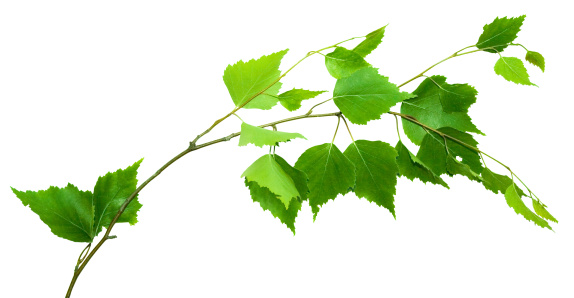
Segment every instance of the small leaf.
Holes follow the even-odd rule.
[[[325,56],[325,64],[328,71],[333,78],[339,79],[344,78],[349,76],[358,70],[370,66],[361,56],[353,51],[347,49],[342,47],[337,47],[334,51],[330,53]]]
[[[536,213],[536,214],[545,219],[558,223],[558,221],[546,210],[545,206],[534,199],[532,199],[533,206]]]
[[[230,65],[225,69],[223,77],[224,82],[236,107],[240,106],[252,98],[253,98],[244,108],[250,108],[268,110],[277,104],[278,100],[276,96],[281,86],[281,82],[276,82],[279,78],[281,74],[279,67],[282,59],[288,50],[285,50],[261,57],[257,60],[253,59],[247,62],[239,61],[235,65]],[[264,94],[257,95],[269,86],[269,88],[263,92]]]
[[[424,183],[428,182],[446,187],[447,189],[449,188],[445,181],[441,177],[434,174],[421,160],[411,153],[400,140],[395,147],[398,154],[397,159],[397,163],[399,170],[399,175],[407,178],[412,181],[417,178]]]
[[[414,96],[407,92],[401,92],[397,86],[389,82],[388,78],[378,74],[377,69],[369,67],[361,69],[349,77],[337,80],[333,93],[334,102],[340,110],[352,123],[359,124],[365,124],[371,120],[379,119],[382,114],[390,111],[390,108],[399,102]]]
[[[241,133],[239,141],[239,146],[245,146],[250,143],[256,145],[254,146],[262,147],[266,145],[270,146],[274,146],[279,142],[285,142],[295,138],[299,138],[306,139],[304,136],[298,133],[291,133],[287,132],[275,131],[270,130],[255,126],[250,125],[244,122],[243,122],[241,126]]]
[[[545,60],[543,56],[540,53],[532,51],[528,51],[526,55],[525,60],[534,65],[540,68],[542,71],[543,73],[545,70]]]
[[[328,91],[312,91],[301,89],[293,89],[283,93],[278,96],[280,102],[286,109],[290,111],[294,111],[300,108],[302,100],[311,99],[322,93],[326,92]]]
[[[245,170],[241,177],[245,177],[247,182],[256,182],[261,187],[267,188],[278,197],[285,206],[286,210],[293,198],[300,198],[301,196],[292,178],[277,162],[272,154],[265,154],[257,160]]]
[[[517,84],[537,86],[529,80],[529,76],[525,67],[523,63],[520,59],[513,57],[500,57],[496,63],[494,69],[496,74],[500,75],[508,81],[513,82]]]
[[[509,43],[513,42],[519,32],[525,18],[525,15],[514,18],[497,18],[491,23],[484,26],[483,31],[475,47],[491,53],[501,52],[507,47]],[[489,48],[491,49],[484,49]]]
[[[362,57],[365,57],[378,47],[379,44],[381,43],[384,36],[386,25],[366,35],[366,39],[364,40],[352,50],[358,54]]]
[[[354,189],[355,194],[360,198],[365,198],[370,202],[374,202],[379,206],[387,208],[395,218],[394,196],[396,192],[397,175],[399,171],[396,161],[397,153],[393,147],[386,143],[379,141],[358,140],[349,145],[343,154],[355,165],[356,173],[356,183]]]
[[[472,170],[469,166],[469,165],[463,163],[457,160],[454,156],[449,154],[447,157],[446,165],[447,167],[447,171],[449,175],[460,175],[465,176],[471,180],[476,181],[481,183],[482,179],[479,174],[478,174]]]
[[[537,225],[544,228],[544,227],[552,230],[547,221],[537,215],[533,212],[526,206],[517,192],[515,184],[509,186],[505,192],[505,198],[508,205],[513,208],[516,213],[522,215],[526,219],[533,222]]]
[[[340,194],[345,194],[349,192],[355,184],[355,167],[351,161],[332,143],[326,143],[308,149],[301,155],[295,164],[295,168],[304,172],[308,176],[309,198],[309,204],[312,208],[315,220],[320,206],[324,204],[329,200],[334,200]]]

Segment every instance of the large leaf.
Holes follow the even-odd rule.
[[[334,102],[340,110],[352,123],[359,124],[365,124],[371,120],[379,119],[382,114],[390,111],[391,107],[404,100],[414,96],[407,92],[401,92],[397,86],[389,82],[388,78],[378,74],[377,69],[369,67],[357,71],[349,77],[337,80],[333,93]]]
[[[386,208],[395,216],[394,196],[396,193],[397,176],[399,172],[396,161],[397,153],[393,147],[386,143],[379,141],[358,140],[348,146],[343,154],[355,165],[356,171],[356,181],[354,189],[355,194],[360,198],[365,198],[369,201]]]
[[[523,63],[520,59],[513,57],[500,57],[496,63],[494,67],[495,73],[501,76],[508,81],[513,82],[517,84],[537,86],[530,81],[529,76],[525,67]]]
[[[378,47],[379,44],[381,43],[384,36],[386,25],[368,34],[364,40],[353,49],[353,51],[361,56],[361,57],[365,57]]]
[[[408,150],[400,140],[395,147],[398,154],[397,159],[397,163],[399,170],[399,175],[407,178],[412,181],[416,178],[425,183],[428,182],[439,185],[449,188],[447,184],[440,176],[436,175],[418,158]]]
[[[521,198],[517,191],[514,183],[509,186],[505,192],[505,198],[508,205],[513,208],[516,213],[522,215],[526,219],[533,222],[538,226],[552,230],[547,221],[540,217],[529,209],[524,203]]]
[[[540,68],[542,71],[543,73],[545,70],[545,60],[543,56],[540,53],[532,51],[528,51],[525,57],[525,60],[534,65]]]
[[[315,146],[308,149],[301,155],[295,164],[295,168],[304,172],[308,176],[309,198],[309,203],[314,214],[314,220],[316,217],[320,206],[324,204],[329,200],[334,200],[340,194],[345,194],[349,192],[355,184],[355,167],[351,161],[332,143],[327,143]]]
[[[239,141],[239,146],[245,146],[250,143],[256,145],[254,146],[262,147],[266,145],[271,146],[275,145],[280,142],[285,142],[295,138],[299,138],[306,139],[304,136],[298,133],[293,133],[277,131],[270,130],[255,126],[250,125],[244,122],[243,122],[241,126],[241,133]]]
[[[483,31],[476,45],[476,47],[485,51],[493,53],[501,52],[507,47],[509,43],[513,42],[519,32],[525,18],[525,15],[514,18],[497,18],[491,23],[484,26]]]
[[[75,186],[69,183],[64,189],[52,186],[46,190],[22,192],[12,188],[13,191],[25,206],[30,206],[31,210],[37,214],[44,223],[48,225],[53,233],[58,236],[76,242],[92,242],[101,230],[109,224],[129,195],[135,191],[137,182],[136,177],[138,168],[142,160],[140,160],[124,170],[120,169],[113,173],[109,173],[99,178],[95,186],[93,194],[89,191],[81,191]],[[137,213],[142,206],[135,198],[127,207],[117,222],[128,222],[134,225],[137,221]]]
[[[261,57],[257,60],[253,59],[247,62],[239,61],[235,65],[230,65],[225,69],[223,79],[226,86],[234,103],[238,107],[252,99],[244,108],[251,108],[267,110],[271,108],[277,104],[278,100],[276,96],[281,86],[281,82],[276,82],[279,78],[281,74],[279,67],[282,59],[288,50],[285,50]]]
[[[342,47],[337,47],[334,51],[330,53],[325,56],[325,64],[328,71],[334,78],[339,79],[344,78],[349,76],[358,70],[370,66],[361,56],[353,51],[347,49]]]
[[[278,96],[279,101],[286,109],[290,111],[294,111],[300,108],[302,100],[311,99],[322,93],[326,92],[328,91],[312,91],[301,89],[293,89],[283,93]]]
[[[471,86],[467,84],[450,84],[446,83],[446,78],[442,76],[433,76],[424,80],[413,93],[417,96],[411,99],[405,100],[401,105],[401,113],[412,116],[422,123],[436,129],[443,127],[451,127],[464,132],[482,133],[472,122],[467,112],[469,108],[476,100],[477,91]],[[404,119],[402,120],[404,132],[414,144],[420,145],[426,134],[424,129],[408,120]]]

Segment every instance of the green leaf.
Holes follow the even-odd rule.
[[[342,47],[337,47],[334,51],[330,53],[325,56],[325,64],[327,69],[331,76],[337,79],[345,78],[349,76],[358,70],[370,66],[361,56],[353,51],[347,49]]]
[[[536,214],[545,219],[558,223],[557,219],[555,218],[548,212],[543,204],[534,199],[532,199],[532,203]]]
[[[407,178],[412,181],[417,178],[424,183],[430,182],[431,183],[444,186],[444,187],[449,188],[446,182],[439,176],[434,174],[421,160],[411,153],[400,140],[395,147],[398,154],[397,159],[397,163],[399,170],[399,175]]]
[[[532,51],[528,51],[526,55],[525,60],[534,65],[540,68],[542,71],[543,73],[545,70],[545,60],[543,56],[540,53]]]
[[[12,188],[13,192],[22,202],[26,206],[30,206],[31,210],[36,213],[45,224],[49,226],[53,234],[68,240],[76,242],[92,242],[94,237],[93,222],[94,221],[92,199],[92,193],[88,191],[80,191],[75,185],[69,184],[64,188],[60,188],[52,186],[46,190],[22,192]]]
[[[481,182],[482,178],[467,165],[457,160],[456,157],[451,154],[449,154],[446,161],[447,171],[449,175],[460,175],[465,176],[471,180]]]
[[[384,36],[386,25],[366,35],[366,39],[364,40],[352,50],[358,54],[362,57],[365,57],[378,47],[379,44],[381,43]]]
[[[332,143],[326,143],[324,144],[315,146],[310,148],[303,153],[296,162],[295,167],[305,173],[309,179],[308,183],[309,191],[309,203],[314,214],[315,220],[320,206],[324,204],[329,200],[334,200],[340,194],[345,194],[349,192],[355,184],[355,167],[351,161]]]
[[[500,57],[496,63],[494,67],[495,73],[501,76],[508,81],[513,82],[517,84],[537,86],[529,80],[529,76],[525,67],[523,63],[520,59],[513,57]]]
[[[401,113],[412,116],[422,123],[436,129],[443,127],[451,127],[464,132],[470,132],[483,134],[473,123],[467,112],[469,108],[476,100],[477,91],[472,86],[465,84],[447,84],[445,76],[432,76],[424,80],[413,93],[417,96],[411,99],[405,100],[401,105]],[[424,129],[408,120],[402,118],[403,128],[405,133],[414,144],[420,145],[426,134]]]
[[[360,198],[366,198],[369,202],[373,202],[380,206],[387,208],[395,218],[394,196],[396,193],[397,176],[399,171],[396,161],[397,153],[393,147],[386,143],[379,141],[358,140],[349,145],[343,154],[355,165],[356,173],[356,183],[354,189],[355,194]]]
[[[75,186],[69,183],[64,189],[52,186],[46,190],[22,192],[12,188],[12,190],[25,206],[29,206],[51,230],[57,236],[76,242],[92,242],[101,230],[109,225],[127,198],[135,191],[137,182],[136,177],[138,168],[142,160],[140,160],[124,170],[121,169],[98,178],[93,194],[89,191],[81,191]],[[133,225],[137,222],[137,213],[142,205],[134,198],[116,222],[128,222]]]
[[[254,146],[262,147],[266,145],[271,146],[275,145],[279,142],[286,142],[290,140],[295,138],[299,138],[306,139],[304,136],[298,133],[291,133],[287,132],[275,131],[270,130],[255,126],[250,125],[244,122],[243,122],[241,126],[241,133],[239,141],[239,146],[245,146],[250,143],[256,145]]]
[[[277,197],[285,206],[285,208],[289,208],[290,202],[295,198],[300,198],[301,196],[292,178],[275,159],[274,155],[270,154],[267,154],[262,156],[245,170],[241,177],[245,177],[247,182],[256,182],[260,187],[264,187],[268,189],[277,196]]]
[[[247,62],[239,61],[235,65],[230,65],[225,69],[223,79],[225,84],[236,107],[240,106],[252,98],[254,98],[243,108],[261,109],[266,110],[270,109],[277,104],[278,100],[276,96],[281,86],[281,82],[276,82],[279,78],[281,74],[279,67],[282,59],[288,49],[268,55],[264,56],[256,60],[252,59]],[[264,94],[256,95],[263,91]]]
[[[254,202],[258,202],[263,209],[271,212],[273,216],[277,218],[289,228],[295,235],[295,228],[294,224],[298,213],[302,205],[302,201],[306,200],[308,191],[307,182],[307,176],[302,172],[290,166],[284,159],[277,155],[275,155],[275,160],[279,165],[292,179],[300,195],[300,198],[291,201],[288,208],[286,210],[284,203],[272,192],[268,188],[259,186],[256,182],[248,182],[246,178],[245,183],[250,190],[251,196]]]
[[[320,94],[328,91],[312,91],[301,89],[293,89],[283,93],[278,96],[279,101],[286,109],[290,111],[294,111],[300,108],[302,100],[310,99],[315,97]]]
[[[389,79],[379,74],[377,69],[368,67],[359,70],[349,77],[337,80],[333,94],[334,102],[340,110],[352,123],[359,124],[365,124],[371,120],[379,119],[382,114],[387,112],[395,105],[399,102],[414,96],[407,92],[401,92],[397,86],[387,80]]]
[[[501,52],[507,47],[509,43],[513,42],[519,32],[525,18],[525,15],[514,18],[497,18],[491,23],[484,26],[483,31],[475,47],[491,53]]]
[[[538,226],[552,230],[547,221],[537,215],[533,212],[525,205],[520,196],[517,192],[515,183],[509,186],[505,192],[505,198],[508,205],[513,208],[516,213],[522,215],[526,219],[533,222]]]

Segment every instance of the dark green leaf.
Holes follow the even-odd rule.
[[[424,80],[413,93],[416,97],[404,101],[401,105],[401,113],[412,116],[422,123],[436,129],[443,127],[451,127],[464,132],[471,132],[483,134],[472,122],[471,119],[467,113],[469,108],[476,100],[476,91],[472,86],[465,84],[450,84],[446,83],[446,78],[442,76],[433,76]],[[403,128],[405,133],[414,144],[420,145],[426,134],[424,129],[408,120],[402,118]]]
[[[344,78],[349,76],[358,70],[362,68],[371,66],[361,56],[353,51],[347,49],[342,47],[337,47],[334,51],[330,53],[325,56],[325,64],[328,71],[334,78],[339,79]]]
[[[465,176],[471,180],[481,182],[482,179],[479,174],[473,171],[468,165],[461,162],[456,159],[457,158],[450,153],[447,157],[446,167],[447,165],[447,171],[449,175],[460,175]]]
[[[505,198],[508,205],[513,208],[516,213],[522,215],[526,219],[533,222],[537,225],[544,228],[544,227],[552,230],[547,221],[537,215],[533,212],[526,206],[517,192],[515,184],[514,183],[509,186],[505,192]]]
[[[476,45],[480,49],[485,49],[484,51],[495,53],[502,52],[508,45],[508,44],[513,42],[519,32],[525,18],[525,15],[514,18],[497,18],[491,23],[484,26],[483,31]]]
[[[540,53],[532,51],[528,51],[525,58],[528,62],[540,68],[542,71],[543,73],[545,70],[545,60],[543,56]]]
[[[399,171],[396,162],[397,153],[393,147],[386,143],[379,141],[358,140],[348,146],[343,154],[355,165],[356,171],[356,183],[354,189],[355,194],[360,198],[365,198],[369,201],[388,209],[395,218],[394,201],[394,196],[396,192],[397,175]]]
[[[333,94],[334,102],[340,110],[352,123],[359,124],[365,124],[371,120],[379,119],[382,114],[388,112],[392,106],[399,102],[412,97],[413,95],[409,93],[400,91],[394,84],[389,82],[388,78],[379,74],[376,68],[364,68],[356,72],[348,78],[337,80]]]
[[[312,147],[307,150],[300,156],[295,165],[296,168],[304,172],[308,176],[309,198],[309,203],[314,214],[314,220],[316,217],[320,206],[324,204],[329,200],[334,200],[338,194],[345,194],[349,192],[355,184],[355,168],[352,162],[332,143],[327,143]]]
[[[366,39],[364,40],[352,50],[358,54],[362,57],[365,57],[378,47],[379,44],[381,43],[384,36],[386,25],[366,35]]]
[[[513,82],[517,84],[537,86],[530,81],[529,76],[525,67],[523,63],[520,59],[513,57],[500,57],[496,63],[494,67],[495,73],[501,76],[508,81]]]
[[[245,146],[250,143],[256,145],[254,146],[262,147],[266,145],[271,146],[275,145],[279,142],[285,142],[295,138],[299,138],[306,139],[304,136],[298,133],[293,133],[277,131],[270,130],[255,126],[250,125],[244,122],[243,122],[241,126],[241,133],[239,141],[239,146]]]
[[[326,92],[328,91],[310,91],[302,89],[293,89],[279,95],[278,97],[280,102],[286,109],[290,111],[294,111],[300,108],[302,100],[311,99],[322,93]]]
[[[411,153],[401,141],[399,141],[395,148],[398,154],[397,160],[397,164],[399,169],[399,174],[411,180],[412,182],[416,178],[425,183],[428,182],[439,185],[449,188],[445,181],[439,176],[434,174],[421,160]]]

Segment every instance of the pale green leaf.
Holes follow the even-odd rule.
[[[407,92],[401,92],[397,86],[389,82],[388,78],[378,74],[377,69],[369,67],[359,70],[349,77],[337,80],[333,94],[334,102],[340,110],[352,123],[359,124],[365,124],[371,120],[379,119],[382,114],[390,111],[391,107],[404,100],[414,96]]]
[[[545,219],[558,223],[557,219],[555,218],[548,212],[543,204],[532,198],[532,203],[536,214]]]
[[[497,18],[491,23],[484,26],[483,31],[476,45],[476,47],[485,51],[493,53],[497,53],[503,51],[508,45],[508,44],[513,42],[519,32],[525,18],[525,15],[514,18]]]
[[[351,161],[332,143],[328,143],[312,147],[307,150],[300,156],[295,165],[296,168],[304,172],[308,176],[309,198],[309,203],[314,214],[314,220],[316,217],[320,206],[324,204],[329,200],[334,200],[340,194],[345,194],[349,192],[355,184],[355,167]]]
[[[293,198],[301,198],[301,195],[297,189],[292,177],[281,167],[275,159],[273,154],[267,154],[262,156],[245,170],[241,177],[245,177],[247,182],[256,182],[260,187],[264,187],[268,189],[277,196],[277,197],[285,206],[285,208],[289,208],[289,205]]]
[[[365,198],[369,201],[388,209],[395,218],[394,196],[396,193],[397,176],[399,172],[396,161],[397,153],[393,147],[386,143],[379,141],[358,140],[348,146],[343,154],[355,165],[356,173],[356,181],[354,189],[355,194],[360,198]]]
[[[347,49],[342,47],[337,47],[334,51],[330,53],[325,56],[325,64],[328,71],[334,78],[339,79],[344,78],[349,76],[358,70],[370,66],[361,56],[353,51]]]
[[[428,182],[439,185],[449,188],[446,182],[439,176],[434,174],[421,160],[411,153],[400,140],[395,147],[398,154],[397,159],[397,163],[399,170],[399,175],[407,178],[412,181],[417,178],[424,183]]]
[[[279,101],[286,109],[290,111],[294,111],[300,108],[302,100],[311,99],[322,93],[326,92],[328,91],[312,91],[301,89],[293,89],[283,93],[278,96]]]
[[[365,57],[378,47],[379,44],[381,43],[384,36],[386,25],[368,34],[364,40],[353,49],[353,51],[361,56],[361,57]]]
[[[252,100],[243,108],[250,108],[268,110],[277,104],[278,100],[277,95],[282,84],[278,80],[281,74],[279,67],[282,59],[288,50],[284,50],[256,59],[252,59],[247,62],[239,61],[235,65],[230,65],[225,69],[223,79],[231,97],[236,107],[243,105],[246,101]]]
[[[537,215],[533,212],[526,206],[517,192],[515,184],[514,183],[509,186],[505,192],[505,198],[508,205],[513,208],[516,213],[522,215],[526,219],[533,222],[537,225],[544,228],[544,227],[552,230],[547,221]]]
[[[413,93],[416,97],[409,99],[403,101],[401,105],[401,113],[411,116],[420,122],[430,127],[437,129],[443,127],[451,127],[464,132],[470,132],[483,134],[473,123],[467,112],[469,108],[476,100],[477,91],[471,86],[466,84],[450,84],[446,83],[446,78],[442,76],[432,76],[424,80]],[[420,145],[427,132],[418,125],[406,119],[402,119],[403,127],[405,133],[414,144]]]
[[[517,84],[537,86],[530,81],[529,76],[525,67],[523,63],[520,59],[513,57],[500,57],[496,63],[494,67],[495,73],[501,76],[508,81],[513,82]]]
[[[534,65],[540,68],[542,71],[543,73],[545,70],[545,60],[543,56],[540,53],[532,51],[528,51],[526,55],[525,60]]]
[[[244,122],[243,122],[241,126],[241,133],[239,141],[239,146],[245,146],[250,143],[256,145],[254,146],[262,147],[266,145],[271,146],[275,145],[280,142],[285,142],[295,138],[299,138],[306,139],[304,136],[298,133],[293,133],[277,131],[270,130],[255,126],[250,125]]]

